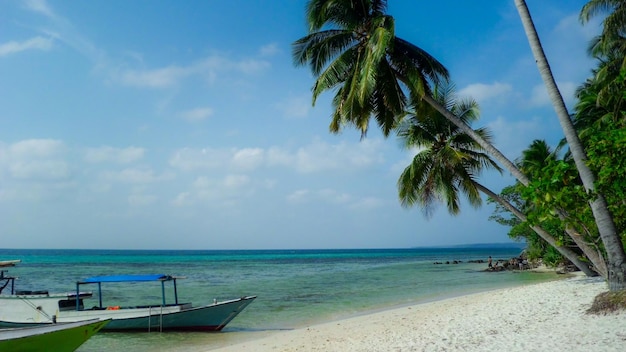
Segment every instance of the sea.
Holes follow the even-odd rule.
[[[195,305],[255,294],[257,298],[221,332],[213,333],[98,333],[76,351],[83,352],[122,351],[128,352],[159,351],[209,351],[223,346],[260,338],[276,332],[367,314],[383,310],[501,288],[518,286],[557,279],[557,274],[523,271],[486,272],[486,259],[491,256],[496,260],[506,260],[520,255],[521,249],[517,246],[507,247],[470,246],[448,248],[284,250],[110,250],[0,249],[0,260],[22,260],[17,266],[9,268],[9,275],[18,276],[16,290],[47,290],[51,292],[73,292],[76,281],[92,276],[127,274],[166,274],[186,277],[178,282],[179,302],[191,302]],[[162,298],[160,284],[103,284],[104,305],[158,304]],[[480,259],[485,263],[471,263]]]

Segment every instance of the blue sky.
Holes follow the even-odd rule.
[[[508,241],[507,229],[487,220],[493,209],[486,203],[479,211],[464,205],[460,216],[452,217],[443,205],[427,220],[418,208],[403,209],[398,202],[396,180],[415,152],[400,149],[395,137],[384,139],[374,127],[364,141],[353,128],[336,135],[328,133],[331,93],[323,95],[312,108],[310,89],[314,80],[306,67],[293,67],[290,43],[305,35],[304,0],[154,1],[95,0],[91,1],[0,0],[0,246],[6,248],[219,249],[408,247]],[[495,145],[513,160],[535,138],[555,143],[563,137],[533,60],[513,0],[451,1],[389,1],[389,13],[396,18],[396,35],[418,45],[439,59],[450,71],[460,96],[473,97],[481,106],[481,120],[473,127],[488,126],[495,134]],[[587,42],[599,31],[597,23],[582,27],[577,16],[585,0],[527,1],[560,88],[571,108],[575,88],[588,77],[594,62],[586,55]],[[484,174],[479,180],[496,191],[514,181],[508,174]]]

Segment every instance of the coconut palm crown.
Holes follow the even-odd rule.
[[[384,135],[387,137],[404,115],[410,98],[421,96],[430,92],[430,86],[448,78],[448,73],[444,66],[422,49],[402,39],[395,36],[394,18],[386,14],[387,0],[312,0],[307,3],[306,15],[309,26],[309,34],[293,43],[293,58],[296,66],[308,65],[317,78],[312,89],[313,105],[321,93],[333,89],[336,93],[332,102],[334,110],[330,126],[330,131],[337,134],[345,125],[352,125],[361,131],[363,137],[367,133],[371,116],[375,118]]]
[[[480,145],[430,105],[420,104],[401,125],[398,131],[398,135],[405,148],[415,148],[419,150],[409,166],[405,168],[398,181],[399,198],[404,207],[419,205],[427,216],[431,215],[435,204],[441,202],[446,203],[449,213],[456,215],[460,210],[460,194],[464,194],[471,206],[479,207],[482,203],[476,179],[484,169],[491,168],[501,172],[500,168],[480,146]],[[457,101],[454,92],[454,85],[447,84],[435,87],[433,97],[467,124],[477,120],[479,116],[477,103],[471,99]],[[491,134],[485,127],[474,130],[487,141],[491,141]]]

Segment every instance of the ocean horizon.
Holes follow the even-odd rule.
[[[520,247],[489,247],[468,245],[451,247],[364,249],[196,250],[105,250],[83,249],[0,249],[0,260],[22,260],[16,267],[9,268],[11,275],[19,277],[15,289],[69,292],[75,289],[75,282],[90,276],[118,274],[165,274],[187,277],[178,284],[179,301],[200,305],[219,300],[255,294],[258,298],[220,333],[99,333],[80,348],[79,352],[124,350],[128,352],[152,351],[157,346],[164,351],[205,351],[279,330],[292,329],[319,323],[343,319],[376,311],[495,289],[557,279],[556,275],[527,272],[485,272],[486,263],[473,263],[469,261],[486,260],[488,256],[505,260],[520,255]],[[104,287],[106,301],[116,305],[145,304],[160,298],[160,291],[154,287],[129,287],[118,284]]]
[[[343,247],[321,248],[232,248],[210,249],[172,248],[70,248],[66,247],[50,248],[0,248],[0,251],[4,251],[0,255],[8,253],[8,251],[29,251],[33,250],[50,251],[118,251],[281,251],[290,250],[305,251],[310,250],[314,251],[337,250],[361,250],[416,249],[445,248],[507,248],[511,249],[520,248],[522,249],[526,247],[526,244],[522,242],[486,242],[484,243],[467,243],[440,245],[428,245],[401,247]]]

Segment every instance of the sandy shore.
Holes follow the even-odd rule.
[[[526,352],[535,351],[626,351],[626,313],[616,315],[594,316],[584,314],[597,294],[609,290],[601,279],[578,277],[516,288],[498,290],[396,309],[334,322],[326,323],[295,330],[280,332],[255,340],[214,350],[222,352],[247,351],[263,352],[312,351],[397,351],[522,351]]]

